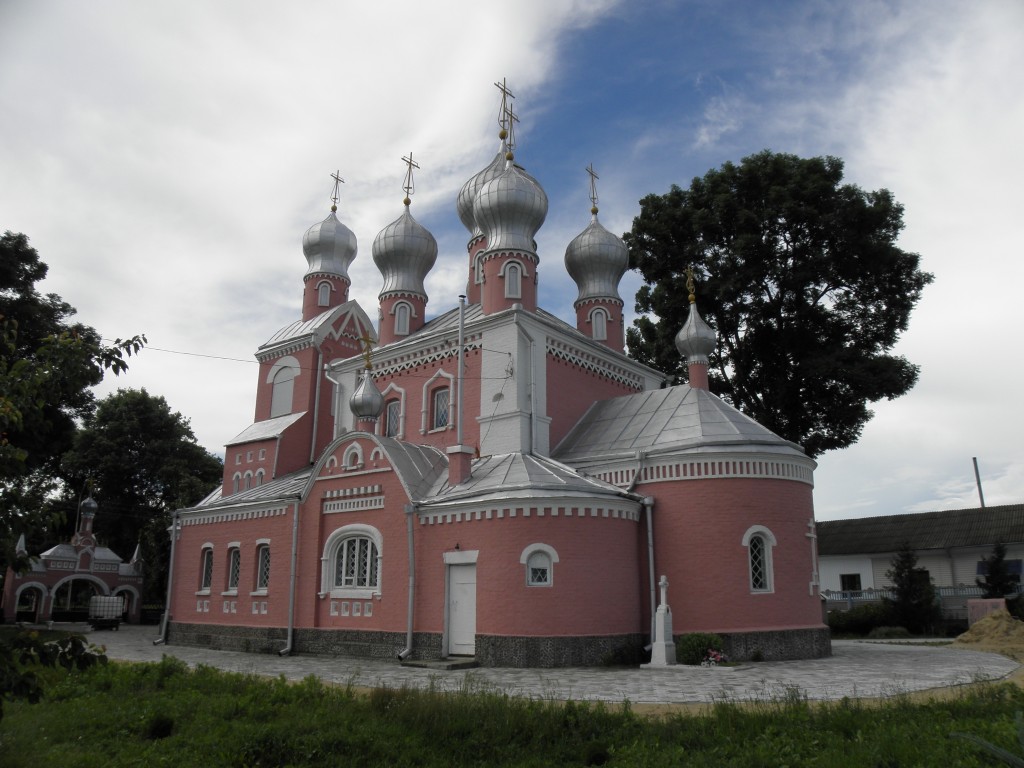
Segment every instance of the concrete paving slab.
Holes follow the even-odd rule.
[[[704,668],[680,665],[655,669],[625,668],[581,668],[535,669],[485,668],[446,671],[403,667],[397,662],[302,655],[283,657],[171,645],[153,646],[156,627],[123,625],[119,631],[92,631],[85,625],[73,625],[74,630],[84,632],[92,643],[105,646],[109,658],[128,661],[159,661],[165,653],[193,666],[203,664],[237,672],[299,680],[312,674],[329,683],[354,686],[432,688],[440,690],[491,689],[515,696],[542,699],[644,703],[708,703],[716,701],[764,701],[796,696],[812,700],[833,700],[845,697],[874,698],[1003,678],[1018,669],[1018,663],[1001,655],[945,646],[870,643],[861,641],[833,641],[833,657],[813,660],[751,663],[735,667]]]

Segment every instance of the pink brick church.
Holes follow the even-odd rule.
[[[482,665],[539,666],[589,665],[636,656],[651,640],[658,581],[666,575],[674,632],[719,632],[735,658],[793,659],[829,655],[830,645],[819,599],[812,489],[815,463],[800,450],[729,406],[707,389],[707,359],[716,339],[694,304],[676,345],[689,364],[690,384],[662,389],[663,375],[624,355],[623,302],[617,286],[629,263],[624,243],[592,217],[564,253],[564,266],[579,288],[574,326],[538,307],[538,255],[534,238],[547,215],[548,199],[540,184],[517,164],[506,128],[500,149],[490,164],[466,182],[457,199],[457,212],[468,233],[466,300],[428,320],[424,279],[438,256],[436,240],[412,215],[408,196],[398,217],[375,237],[371,254],[383,277],[376,330],[367,312],[348,296],[357,237],[336,216],[336,209],[306,232],[301,318],[273,334],[255,353],[259,363],[254,422],[227,444],[223,485],[195,507],[179,510],[173,545],[167,642],[267,652],[332,653],[412,660],[471,655]]]

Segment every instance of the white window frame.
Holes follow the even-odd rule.
[[[241,489],[241,484],[242,476],[240,472],[236,472],[233,476],[232,494],[237,494]]]
[[[383,558],[382,535],[375,527],[364,524],[350,524],[337,529],[330,534],[325,542],[321,563],[321,597],[360,599],[365,600],[381,596],[383,576],[382,562]],[[338,554],[346,542],[356,538],[369,539],[376,548],[375,566],[376,570],[376,585],[360,587],[354,586],[336,586],[335,581]]]
[[[264,595],[268,594],[269,588],[270,570],[272,566],[270,547],[271,539],[258,539],[256,543],[255,556],[254,561],[256,565],[255,574],[255,588],[251,595]],[[265,569],[266,573],[266,579],[264,584],[263,575]],[[264,559],[266,559],[266,567],[264,570]]]
[[[276,361],[268,373],[266,381],[271,385],[271,401],[270,418],[287,415],[293,412],[294,392],[294,384],[300,373],[301,367],[299,362],[295,357],[287,356]]]
[[[227,552],[225,581],[226,585],[225,590],[221,595],[237,595],[241,569],[241,553],[240,542],[230,542],[227,546]]]
[[[527,587],[552,587],[554,579],[554,564],[559,562],[559,557],[556,550],[549,545],[541,543],[532,543],[523,550],[520,557],[520,562],[525,568],[525,583]],[[547,568],[547,581],[536,581],[533,577],[532,568],[539,567],[534,564],[542,558]]]
[[[423,386],[422,393],[421,426],[421,435],[430,432],[439,432],[445,429],[454,429],[454,416],[457,412],[457,405],[455,395],[455,376],[440,368]],[[446,427],[433,427],[433,404],[434,390],[442,386],[437,382],[441,378],[445,379],[449,394],[448,423]]]
[[[200,569],[200,581],[199,590],[195,593],[198,595],[207,595],[211,594],[214,565],[213,561],[214,555],[214,546],[212,542],[206,542],[201,546]]]
[[[741,540],[742,545],[747,551],[748,584],[751,594],[774,594],[774,581],[773,550],[777,543],[776,537],[767,527],[760,525],[755,525],[748,528]],[[763,586],[755,586],[754,579],[754,562],[755,550],[752,543],[755,538],[759,540],[763,546],[761,551],[763,561],[762,566],[765,582]]]
[[[394,332],[396,336],[404,336],[410,334],[411,319],[417,316],[414,306],[410,302],[404,301],[397,301],[391,308],[390,313],[394,318]]]
[[[610,319],[610,315],[606,309],[602,307],[596,307],[591,310],[589,317],[591,325],[592,338],[595,340],[606,341],[608,337],[608,327]]]
[[[522,283],[524,278],[528,277],[528,271],[523,263],[516,259],[509,259],[503,263],[499,271],[499,277],[505,280],[504,292],[505,298],[516,299],[522,298]]]
[[[330,305],[330,297],[333,287],[329,280],[322,280],[316,285],[317,295],[317,304],[321,307],[326,307]]]
[[[347,471],[353,471],[363,468],[364,464],[363,454],[361,445],[357,442],[353,442],[344,450],[342,461],[342,468]]]
[[[389,401],[397,400],[399,403],[399,421],[397,433],[391,436],[397,439],[403,439],[405,434],[406,422],[406,390],[397,386],[392,382],[381,392],[385,402],[385,418],[382,420],[378,420],[378,433],[386,436],[388,427],[387,408]]]

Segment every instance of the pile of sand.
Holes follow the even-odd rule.
[[[1005,609],[990,614],[977,622],[966,632],[956,638],[953,645],[968,646],[977,650],[999,653],[1019,661],[1024,661],[1024,622],[1013,618]]]

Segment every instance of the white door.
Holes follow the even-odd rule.
[[[449,655],[475,655],[476,578],[476,564],[453,564],[448,566],[449,582]]]

